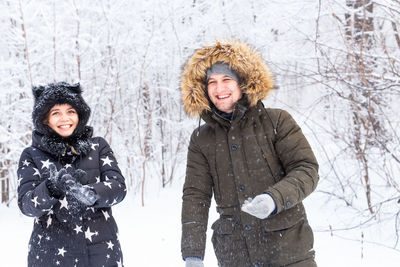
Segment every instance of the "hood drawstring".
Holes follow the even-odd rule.
[[[270,116],[267,110],[268,109],[264,109],[271,123],[273,128],[274,134],[276,137],[277,133],[276,126],[275,126],[273,121]]]
[[[199,136],[200,128],[201,121],[201,117],[199,117],[198,127],[197,131],[196,136]]]

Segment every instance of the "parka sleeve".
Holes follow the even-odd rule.
[[[22,213],[28,216],[33,217],[39,217],[47,213],[58,201],[50,195],[45,182],[41,179],[41,175],[30,154],[27,147],[23,152],[20,158],[17,172],[18,178],[18,205]]]
[[[288,112],[281,110],[276,125],[276,135],[275,150],[282,164],[285,174],[281,180],[266,191],[272,196],[276,203],[277,207],[277,213],[289,209],[304,200],[309,194],[315,190],[318,182],[318,164],[313,152],[307,140],[303,134],[300,128]]]
[[[211,201],[213,184],[212,181],[207,160],[196,141],[196,133],[194,132],[191,137],[191,138],[188,150],[186,176],[183,191],[183,198],[181,218],[182,226],[181,253],[183,258],[194,256],[204,259],[204,255],[206,240],[206,234],[208,219],[209,209]]]
[[[100,171],[100,182],[91,185],[95,192],[98,194],[99,198],[96,202],[94,206],[96,208],[110,207],[122,201],[126,194],[126,189],[125,180],[118,166],[117,161],[111,148],[107,142],[103,138],[99,138],[99,149]]]

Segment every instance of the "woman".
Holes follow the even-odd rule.
[[[122,266],[122,253],[118,239],[118,229],[111,212],[111,206],[121,202],[126,194],[125,182],[112,151],[107,142],[102,137],[92,137],[93,128],[86,126],[90,115],[90,109],[82,97],[80,85],[61,82],[44,86],[33,87],[33,93],[35,100],[32,115],[34,130],[32,134],[32,145],[23,151],[19,162],[18,173],[18,203],[22,213],[35,218],[34,226],[29,245],[28,266]]]

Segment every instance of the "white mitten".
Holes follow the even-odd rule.
[[[244,204],[242,205],[241,210],[245,212],[260,219],[264,219],[268,217],[275,209],[276,205],[274,201],[270,195],[266,193],[258,195],[253,199],[245,200]]]
[[[186,264],[184,265],[187,267],[204,267],[204,265],[202,259],[201,259],[197,257],[187,257],[185,260]]]

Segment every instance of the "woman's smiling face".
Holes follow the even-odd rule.
[[[67,137],[72,135],[78,124],[79,120],[78,114],[76,110],[71,105],[67,104],[57,104],[52,107],[48,114],[47,118],[44,123],[48,125],[52,129],[59,135],[63,137]]]

